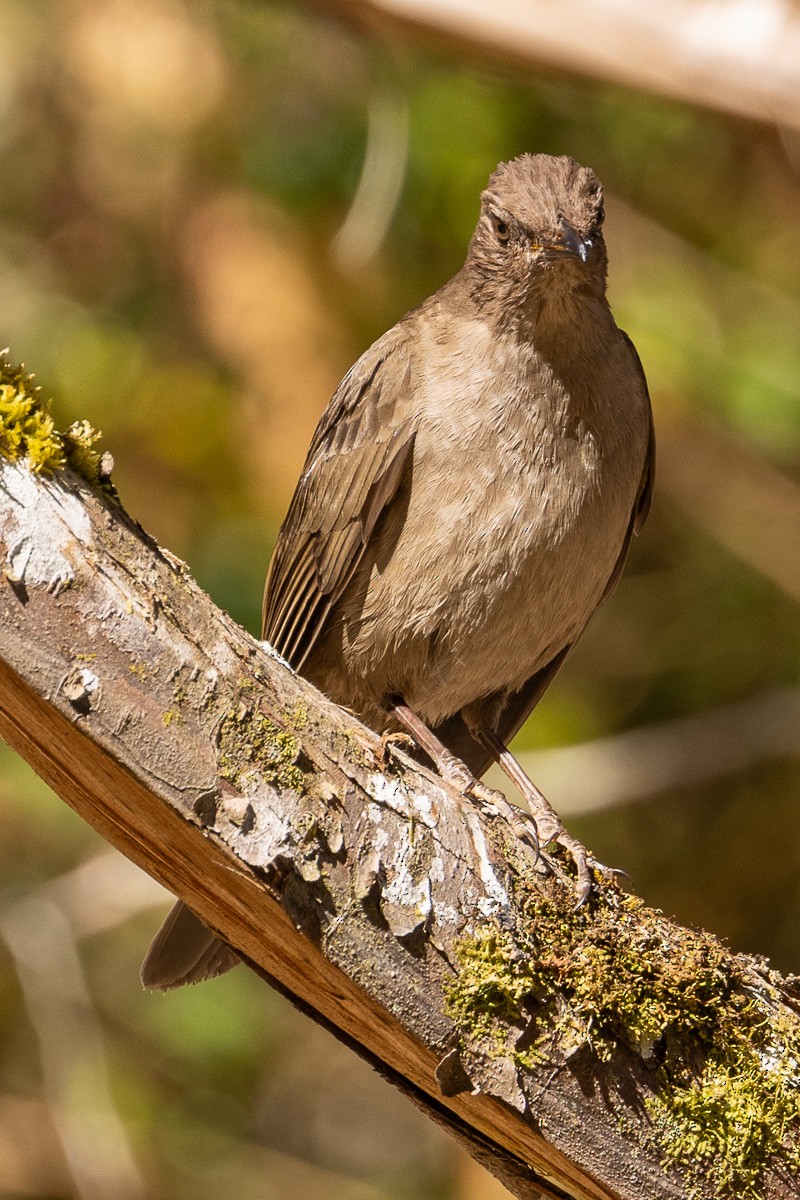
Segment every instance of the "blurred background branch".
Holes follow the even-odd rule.
[[[495,0],[490,4],[477,0],[317,0],[320,8],[362,21],[370,29],[408,30],[433,36],[452,53],[468,54],[533,70],[541,67],[571,72],[738,115],[800,128],[800,14],[791,0],[668,0],[652,6],[629,0]]]
[[[80,965],[72,929],[59,908],[40,894],[29,897],[0,914],[0,934],[11,952],[30,1021],[37,1038],[49,1115],[71,1174],[74,1194],[82,1200],[101,1200],[112,1195],[122,1200],[139,1200],[149,1193],[136,1165],[125,1127],[119,1116],[111,1093],[110,1074],[101,1026]]]
[[[583,760],[540,760],[555,805],[604,803],[573,824],[601,858],[627,868],[648,901],[725,934],[736,948],[767,953],[786,971],[800,970],[800,765],[790,737],[800,668],[795,517],[800,476],[800,171],[798,7],[787,0],[575,3],[370,4],[303,7],[246,0],[0,0],[0,142],[5,172],[0,208],[0,336],[55,395],[60,425],[87,415],[105,432],[126,506],[185,560],[218,603],[256,633],[265,564],[317,418],[344,371],[370,341],[459,268],[481,190],[496,162],[526,150],[569,153],[593,166],[606,186],[612,305],[641,352],[656,406],[661,454],[653,514],[625,576],[518,742],[526,753],[576,748]],[[496,1185],[461,1165],[448,1143],[359,1064],[243,972],[168,1000],[139,995],[135,972],[153,925],[147,911],[101,929],[107,892],[97,892],[96,931],[80,940],[82,967],[106,1044],[115,1102],[153,1195],[192,1200],[314,1194],[399,1200],[486,1200]],[[7,751],[0,758],[0,864],[11,905],[98,853],[95,839]],[[50,1111],[23,993],[10,954],[0,968],[0,1084],[3,1132]],[[0,1190],[58,1198],[76,1193],[56,1138],[42,1135],[40,1159],[21,1159],[22,1138],[0,1154]],[[343,266],[332,248],[349,215],[358,253]],[[640,772],[628,768],[629,737],[639,738]],[[374,211],[353,208],[360,184],[374,200]]]

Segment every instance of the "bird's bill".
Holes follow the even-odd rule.
[[[584,265],[588,260],[590,250],[592,242],[591,238],[582,238],[574,228],[564,221],[560,231],[555,238],[531,243],[530,250],[535,251],[565,253],[578,257]]]

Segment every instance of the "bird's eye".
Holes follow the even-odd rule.
[[[510,239],[510,230],[508,224],[496,215],[492,215],[492,225],[498,241],[504,245],[508,243]]]
[[[597,211],[595,224],[598,228],[602,226],[605,218],[605,212],[604,207],[601,203]]]

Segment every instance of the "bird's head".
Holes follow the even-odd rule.
[[[480,290],[508,303],[540,302],[544,295],[565,298],[571,291],[604,295],[607,259],[602,227],[604,217],[602,187],[593,172],[570,158],[525,154],[507,163],[499,164],[481,197],[481,215],[470,245],[467,266],[480,283]]]

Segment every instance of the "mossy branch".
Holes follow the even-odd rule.
[[[576,913],[573,891],[548,875],[511,833],[502,806],[485,812],[395,749],[385,764],[378,739],[261,649],[197,588],[184,565],[160,550],[117,504],[91,430],[59,436],[27,375],[0,361],[0,530],[5,582],[1,589],[0,732],[72,806],[116,846],[183,898],[257,970],[360,1052],[465,1144],[517,1197],[573,1197],[578,1200],[800,1196],[800,1027],[797,988],[753,959],[733,956],[711,935],[683,929],[609,885]],[[83,451],[69,453],[77,435]]]

